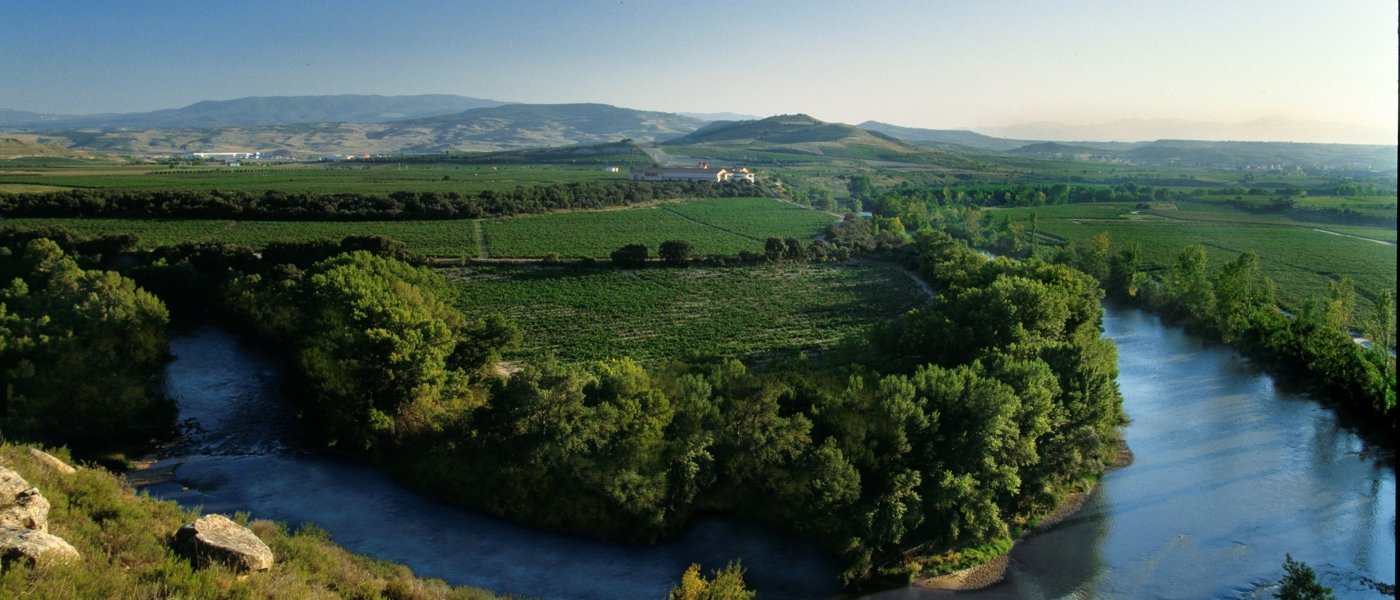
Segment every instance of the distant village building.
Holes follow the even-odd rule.
[[[608,166],[604,168],[604,172],[611,173],[619,173],[620,171],[619,167],[615,166]]]
[[[176,155],[180,158],[190,158],[216,160],[220,160],[261,159],[263,155],[259,152],[192,152]]]
[[[697,167],[691,168],[659,167],[635,170],[630,174],[630,179],[636,181],[703,181],[720,183],[734,181],[755,181],[755,175],[745,167],[711,167],[707,162],[701,161]]]

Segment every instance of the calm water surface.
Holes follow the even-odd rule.
[[[963,597],[979,598],[1269,598],[1285,552],[1312,565],[1341,598],[1386,598],[1367,582],[1395,583],[1395,481],[1393,457],[1368,448],[1316,402],[1285,388],[1226,348],[1208,344],[1137,310],[1107,309],[1105,333],[1119,344],[1120,382],[1131,424],[1124,433],[1137,458],[1132,466],[1106,476],[1079,516],[1017,546],[1007,582]],[[839,564],[809,541],[731,520],[705,519],[678,541],[647,547],[614,546],[579,537],[548,534],[418,496],[374,470],[307,451],[293,442],[295,422],[276,389],[281,370],[267,355],[217,328],[201,328],[174,337],[167,384],[195,441],[179,456],[163,462],[176,465],[177,483],[147,488],[154,494],[219,512],[248,511],[258,518],[317,524],[351,550],[405,563],[420,574],[499,591],[545,598],[661,598],[691,561],[711,567],[741,558],[762,598],[831,597]],[[925,598],[950,594],[902,588],[877,595],[883,598]]]

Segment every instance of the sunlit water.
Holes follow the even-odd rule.
[[[1109,308],[1104,330],[1119,346],[1120,386],[1131,423],[1124,433],[1136,459],[1130,467],[1107,474],[1081,513],[1055,529],[1017,545],[1007,582],[965,597],[977,598],[1272,598],[1286,552],[1312,566],[1340,598],[1387,598],[1365,581],[1395,583],[1396,488],[1393,455],[1366,446],[1357,436],[1340,427],[1333,412],[1281,384],[1225,347],[1205,342],[1140,311]],[[890,599],[946,595],[906,588],[881,595]]]
[[[1108,474],[1081,513],[1058,527],[1017,545],[1007,582],[965,596],[976,598],[1271,598],[1285,552],[1312,565],[1341,598],[1385,597],[1367,582],[1395,583],[1395,482],[1393,456],[1367,447],[1320,404],[1286,388],[1224,347],[1205,343],[1140,311],[1107,309],[1105,333],[1119,344],[1120,383],[1131,424],[1124,433],[1137,458],[1130,467]],[[419,574],[515,594],[546,598],[661,598],[690,562],[711,568],[741,558],[762,598],[828,597],[836,592],[837,562],[808,541],[731,520],[704,519],[678,541],[647,547],[616,546],[578,537],[545,533],[419,496],[372,469],[306,451],[294,442],[295,422],[276,390],[281,372],[265,352],[243,345],[222,329],[204,328],[171,337],[174,360],[168,369],[168,389],[191,424],[194,443],[175,459],[177,483],[148,488],[152,493],[214,512],[250,511],[254,517],[319,525],[350,550],[406,563]],[[880,597],[905,598],[947,595],[909,588],[884,592]]]

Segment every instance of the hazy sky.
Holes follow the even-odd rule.
[[[767,115],[801,111],[826,120],[856,123],[869,119],[928,128],[985,128],[1039,122],[1085,125],[1127,119],[1167,119],[1239,123],[1269,118],[1245,128],[1300,127],[1324,141],[1395,143],[1397,103],[1397,12],[1395,0],[1241,1],[834,1],[666,2],[633,0],[536,2],[284,1],[74,2],[0,0],[0,108],[59,113],[123,112],[183,106],[197,101],[259,95],[448,93],[530,103],[600,102],[641,109]]]

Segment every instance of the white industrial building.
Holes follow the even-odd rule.
[[[755,178],[753,173],[744,167],[712,167],[706,162],[701,161],[697,167],[690,168],[658,167],[631,171],[630,179],[636,181],[705,181],[717,183],[735,181],[746,181],[753,182]]]

